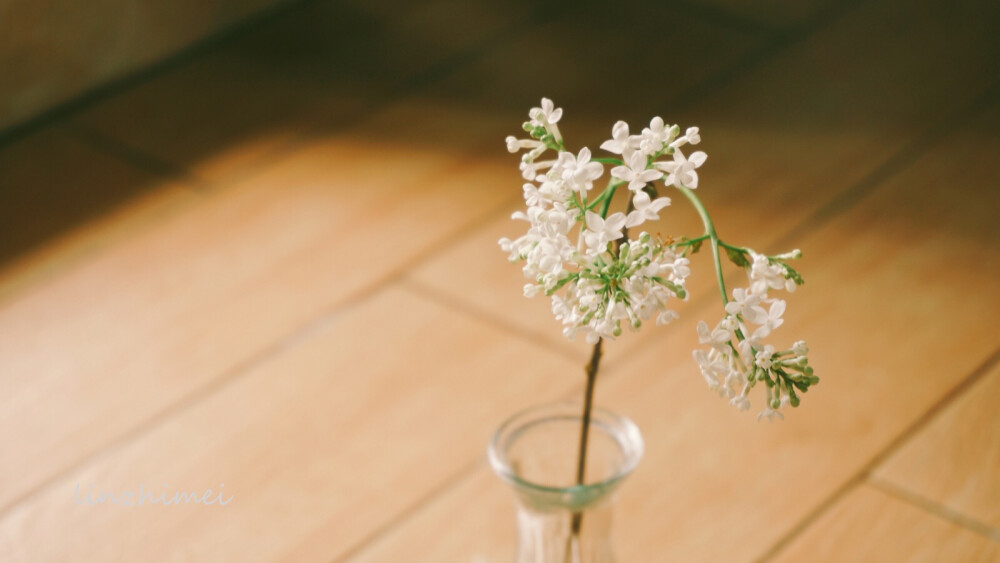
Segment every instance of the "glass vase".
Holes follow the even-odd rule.
[[[589,431],[584,484],[576,484],[582,420],[582,406],[564,403],[535,407],[524,411],[507,420],[496,432],[488,448],[488,457],[493,470],[514,490],[516,501],[517,541],[515,563],[609,563],[614,561],[611,534],[612,515],[616,490],[635,468],[643,454],[643,440],[635,424],[627,419],[602,409],[593,409]]]

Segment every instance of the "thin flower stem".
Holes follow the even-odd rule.
[[[598,339],[594,346],[591,357],[586,369],[587,381],[585,391],[578,459],[577,464],[576,481],[578,485],[583,485],[585,481],[586,457],[593,403],[593,396],[600,360],[602,356],[602,347],[603,339]],[[571,528],[573,536],[578,536],[582,522],[583,512],[575,512],[572,517],[572,524]]]
[[[751,250],[749,248],[728,244],[721,240],[718,240],[719,246],[727,249],[732,250],[743,253],[747,253]]]
[[[706,234],[701,236],[686,240],[685,240],[668,245],[672,248],[675,247],[687,246],[691,246],[701,242],[709,238],[709,235]]]
[[[706,236],[709,238],[715,265],[717,281],[721,296],[724,305],[728,304],[728,299],[722,269],[722,265],[719,248],[720,244],[728,248],[731,248],[720,241],[710,216],[702,203],[692,190],[682,187],[676,187],[692,204],[700,215],[706,230]]]
[[[603,199],[600,214],[602,218],[606,218],[614,195],[617,188],[625,182],[617,182],[609,185],[601,196]]]
[[[606,164],[622,165],[624,163],[620,159],[608,157],[599,157],[589,159],[593,162],[598,162]]]

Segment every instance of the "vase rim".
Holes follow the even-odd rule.
[[[570,401],[540,404],[523,409],[505,420],[493,435],[487,451],[490,464],[495,472],[503,479],[513,484],[543,493],[566,494],[573,495],[580,492],[595,489],[608,489],[626,477],[636,468],[644,453],[644,442],[637,425],[628,418],[596,405],[592,410],[592,422],[604,421],[606,427],[609,423],[617,429],[612,436],[622,449],[624,460],[621,466],[610,476],[602,480],[588,483],[565,486],[542,485],[525,479],[517,475],[507,461],[502,442],[512,428],[526,425],[546,413],[553,415],[564,411],[568,417],[582,419],[581,404]],[[575,409],[575,413],[569,409]]]

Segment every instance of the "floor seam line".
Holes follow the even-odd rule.
[[[102,132],[72,120],[68,120],[56,125],[68,134],[93,149],[108,155],[137,169],[150,174],[158,179],[180,183],[192,193],[203,194],[211,189],[211,185],[188,170],[136,148]]]
[[[952,524],[980,535],[993,542],[1000,543],[1000,530],[994,528],[986,523],[955,510],[942,503],[935,501],[907,488],[882,478],[869,474],[865,483],[902,502],[909,504]]]
[[[552,352],[567,359],[581,362],[581,371],[583,367],[583,358],[577,356],[569,350],[557,345],[552,341],[538,334],[527,332],[514,324],[481,309],[469,305],[436,288],[430,286],[411,276],[403,276],[398,280],[401,286],[415,294],[463,315],[503,331],[513,336],[545,351]]]
[[[388,535],[400,524],[409,520],[419,513],[435,499],[470,479],[482,462],[480,458],[468,463],[438,486],[422,495],[408,506],[394,515],[387,521],[357,542],[344,553],[333,558],[330,563],[345,563],[362,553],[380,539]]]
[[[241,380],[256,369],[281,353],[294,347],[319,332],[346,312],[365,303],[395,283],[426,254],[420,253],[415,257],[377,279],[371,284],[337,301],[317,315],[310,317],[275,339],[236,362],[230,367],[221,371],[219,375],[167,405],[157,413],[125,431],[116,438],[86,454],[74,463],[59,471],[0,507],[0,521],[34,496],[48,489],[61,479],[71,474],[74,470],[121,449],[134,442],[161,424],[170,417],[197,405],[213,396],[228,386]],[[452,237],[477,227],[478,221],[474,218],[451,233]],[[486,212],[493,214],[498,212],[499,206]]]
[[[971,373],[949,390],[892,439],[855,473],[850,476],[827,497],[820,502],[758,558],[760,562],[769,561],[779,554],[798,537],[807,530],[852,490],[868,480],[871,472],[936,418],[936,416],[1000,363],[1000,348],[997,348],[973,369]]]

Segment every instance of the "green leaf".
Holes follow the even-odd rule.
[[[727,247],[725,248],[727,256],[732,263],[742,268],[746,268],[750,266],[750,263],[745,252],[743,251]]]
[[[796,285],[804,285],[804,280],[800,274],[796,270],[784,263],[780,264],[786,269],[786,275],[787,279],[791,279]]]

